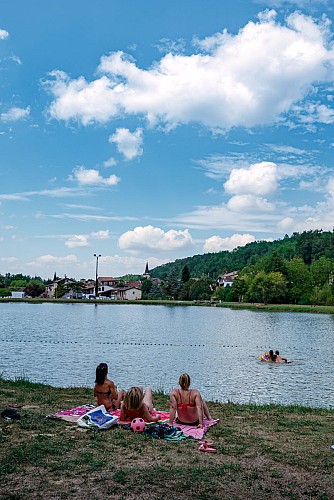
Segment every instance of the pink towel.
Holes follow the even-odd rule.
[[[210,420],[204,419],[203,428],[198,428],[194,426],[179,424],[175,421],[174,421],[173,425],[180,428],[185,435],[199,440],[203,438],[206,433],[208,428],[216,424],[221,420],[215,419]],[[63,410],[59,411],[52,415],[49,415],[48,418],[55,418],[67,421],[67,422],[76,423],[79,417],[83,415],[95,407],[92,405],[83,405],[83,406],[70,409],[71,410]],[[154,416],[158,413],[160,414],[159,422],[165,422],[169,420],[170,412],[153,410],[151,415]],[[118,417],[120,417],[120,410],[111,410],[109,413]],[[124,421],[119,421],[119,423],[124,424],[131,422],[131,419]]]
[[[214,419],[210,420],[204,419],[203,424],[203,428],[197,428],[196,426],[192,426],[180,424],[175,421],[174,422],[173,424],[175,427],[179,427],[186,436],[191,437],[195,439],[201,440],[204,436],[206,433],[208,428],[219,423],[220,419]]]
[[[79,418],[90,410],[94,408],[94,405],[86,405],[78,407],[67,410],[61,410],[51,415],[48,415],[47,418],[53,418],[63,420],[72,423],[76,423]]]

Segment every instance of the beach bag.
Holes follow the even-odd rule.
[[[106,410],[105,406],[101,405],[89,411],[78,419],[77,423],[80,427],[91,428],[103,429],[107,429],[115,425],[119,422],[117,417],[109,414]]]
[[[16,410],[12,408],[8,408],[3,411],[2,410],[1,417],[8,421],[11,420],[16,419],[20,419],[21,417],[21,415]]]

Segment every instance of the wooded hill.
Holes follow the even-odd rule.
[[[159,266],[151,270],[151,276],[165,280],[169,275],[175,274],[181,279],[183,267],[187,266],[190,272],[191,278],[209,277],[213,279],[217,279],[219,275],[225,272],[237,271],[241,272],[246,267],[255,265],[264,258],[268,258],[273,254],[277,254],[283,259],[287,261],[297,258],[301,258],[308,267],[322,256],[330,259],[334,259],[334,232],[317,230],[300,233],[293,233],[290,237],[287,235],[282,239],[276,240],[271,242],[267,241],[258,241],[250,243],[243,247],[239,247],[231,251],[225,251],[194,256],[176,260],[176,261]]]

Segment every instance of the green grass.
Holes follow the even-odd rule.
[[[274,405],[249,405],[209,403],[210,412],[222,422],[209,430],[208,438],[216,443],[217,455],[198,451],[196,441],[189,439],[178,442],[159,441],[142,434],[134,434],[121,428],[113,428],[107,431],[87,430],[61,421],[44,418],[57,410],[94,402],[91,389],[81,388],[62,389],[33,383],[23,378],[13,381],[0,379],[0,409],[20,400],[25,406],[18,410],[22,416],[21,420],[9,422],[0,419],[0,472],[1,494],[5,499],[54,498],[88,498],[172,499],[273,498],[314,498],[333,499],[334,454],[329,448],[334,442],[334,410]],[[168,398],[161,390],[154,394],[155,407],[168,409]]]
[[[263,304],[228,302],[223,302],[216,305],[220,307],[235,309],[244,309],[260,311],[287,312],[297,312],[319,314],[334,314],[334,306],[316,305],[306,305],[284,304]]]

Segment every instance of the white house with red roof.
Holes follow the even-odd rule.
[[[226,273],[222,274],[217,280],[217,283],[219,287],[223,287],[232,286],[234,279],[238,276],[238,272],[236,271],[232,271],[234,272]]]

